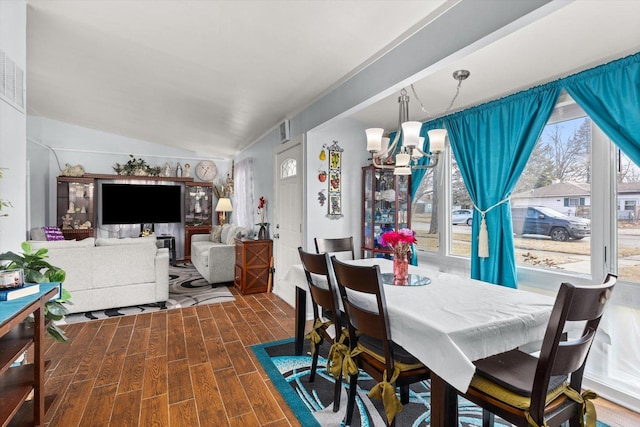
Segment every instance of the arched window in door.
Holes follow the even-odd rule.
[[[286,178],[296,176],[297,172],[297,164],[296,159],[291,158],[287,158],[282,162],[281,167],[281,172],[280,177],[282,178]]]

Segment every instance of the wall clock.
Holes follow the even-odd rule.
[[[200,161],[196,166],[195,172],[197,177],[201,180],[204,181],[212,182],[215,177],[216,177],[217,173],[217,168],[214,162],[206,160],[204,161]]]

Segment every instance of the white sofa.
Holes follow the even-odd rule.
[[[196,234],[191,236],[191,262],[200,274],[211,284],[233,282],[235,275],[235,242],[236,238],[252,238],[253,232],[247,228],[229,224],[224,225],[214,227],[210,234]]]
[[[164,304],[168,298],[169,264],[168,248],[157,248],[155,235],[150,237],[117,239],[116,238],[100,239],[89,238],[79,241],[66,240],[56,241],[37,241],[33,240],[29,242],[34,250],[41,248],[48,248],[48,263],[66,270],[66,278],[63,287],[71,293],[71,303],[67,307],[71,313],[91,311],[143,304],[156,303]]]

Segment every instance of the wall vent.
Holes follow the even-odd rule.
[[[14,60],[7,55],[4,51],[0,50],[0,99],[6,102],[13,107],[22,112],[24,112],[25,106],[25,74],[23,69],[16,65]]]

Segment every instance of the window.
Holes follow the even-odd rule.
[[[456,209],[452,212],[449,228],[450,244],[450,254],[458,256],[470,257],[471,253],[471,230],[470,226],[472,222],[474,209],[469,195],[456,161],[455,157],[452,152],[451,169],[451,193],[450,197],[452,209]]]
[[[281,165],[281,178],[286,178],[296,176],[297,172],[297,164],[296,159],[290,158],[288,158],[283,161]]]
[[[637,201],[640,196],[640,168],[631,161],[624,153],[616,149],[618,159],[616,171],[617,179],[617,198],[618,202],[616,230],[617,234],[618,272],[619,279],[637,281],[640,276],[640,264],[633,261],[640,253],[640,242],[637,238],[640,234],[640,223],[638,219]]]
[[[439,249],[439,223],[437,214],[439,201],[436,180],[434,176],[439,175],[439,169],[442,167],[440,162],[436,167],[427,169],[422,181],[412,200],[411,223],[412,229],[416,231],[417,245],[417,249],[436,253]]]
[[[512,220],[515,237],[516,263],[521,266],[581,273],[591,275],[591,222],[590,218],[591,192],[591,131],[593,123],[575,103],[566,103],[555,110],[537,143],[512,195]]]

